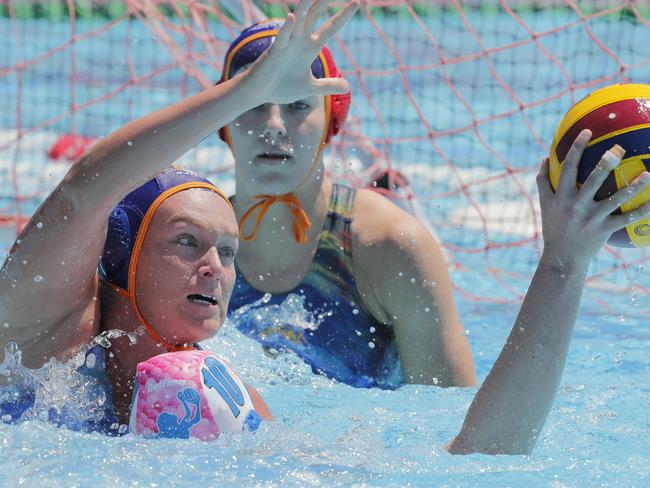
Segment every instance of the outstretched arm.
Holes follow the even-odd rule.
[[[314,79],[309,66],[322,47],[357,10],[357,0],[352,1],[316,30],[315,25],[328,4],[328,0],[302,0],[294,13],[289,15],[274,44],[247,70],[228,81],[128,124],[95,144],[70,170],[63,180],[41,206],[14,245],[0,272],[0,323],[7,325],[0,327],[0,360],[7,340],[15,340],[21,348],[24,362],[28,367],[38,367],[53,356],[63,358],[80,345],[85,343],[98,331],[97,282],[96,267],[103,248],[109,212],[119,200],[152,177],[217,129],[229,123],[240,114],[262,103],[286,103],[311,96],[346,92],[349,87],[343,79]]]
[[[623,150],[617,146],[607,151],[580,190],[575,187],[579,160],[592,135],[587,129],[577,137],[566,159],[557,192],[553,193],[548,176],[548,158],[544,162],[537,178],[540,195],[544,242],[544,251],[513,328],[500,355],[474,399],[459,434],[447,447],[451,453],[527,454],[532,451],[553,403],[563,370],[589,263],[613,232],[636,220],[647,217],[648,205],[623,215],[610,215],[616,208],[642,190],[650,180],[650,174],[644,172],[627,188],[621,190],[609,199],[597,202],[593,199],[598,189],[623,156]]]

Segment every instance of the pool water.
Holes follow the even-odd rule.
[[[275,415],[275,422],[265,422],[255,434],[225,433],[213,444],[192,440],[148,440],[131,436],[114,438],[59,429],[37,418],[15,425],[0,425],[0,482],[6,486],[18,485],[85,486],[106,485],[161,486],[171,484],[221,486],[228,482],[266,486],[519,486],[526,484],[560,486],[609,486],[617,482],[629,486],[646,486],[650,473],[648,357],[645,348],[650,335],[643,323],[619,317],[580,316],[561,387],[539,442],[532,456],[451,456],[441,447],[455,435],[477,388],[443,388],[409,385],[393,391],[355,389],[312,374],[306,365],[290,354],[272,358],[262,353],[257,343],[241,335],[229,322],[217,337],[203,344],[230,362],[245,380],[257,387]],[[500,348],[517,311],[502,305],[475,307],[459,302],[481,379],[486,375]],[[67,391],[67,376],[53,374],[49,389]],[[70,393],[68,402],[78,400]]]
[[[69,388],[75,364],[53,364],[35,374],[48,385],[40,404],[25,416],[30,419],[17,424],[0,424],[0,486],[141,486],[192,485],[223,486],[227,483],[248,486],[559,486],[647,486],[650,481],[650,360],[647,351],[650,333],[646,320],[648,275],[644,264],[631,264],[607,281],[595,283],[586,293],[574,334],[565,372],[554,406],[532,456],[451,456],[442,448],[458,431],[477,388],[448,388],[408,385],[393,391],[355,389],[312,374],[310,368],[292,355],[267,356],[256,342],[242,336],[229,321],[216,337],[203,345],[228,361],[243,378],[257,388],[275,414],[274,422],[265,422],[255,434],[224,433],[214,444],[191,440],[148,440],[129,435],[118,439],[60,429],[44,421],[52,404],[85,406],[83,396]],[[499,303],[480,302],[459,293],[456,299],[481,381],[492,366],[514,321],[518,307],[514,298],[524,292],[532,272],[536,251],[533,242],[516,249],[493,250],[488,264],[483,254],[461,253],[462,269],[451,273],[457,288],[489,296],[508,295]],[[393,164],[411,177],[426,218],[436,223],[444,241],[462,246],[468,235],[477,232],[471,208],[453,197],[441,207],[431,195],[447,193],[452,170],[427,158],[428,146],[411,149],[405,144],[394,149]],[[42,156],[57,136],[52,132],[35,131],[23,137],[19,147],[0,145],[0,171],[5,183],[17,160],[21,195],[42,195],[58,181],[68,166],[49,162]],[[519,125],[491,128],[490,136],[509,159],[521,159],[532,168],[545,151],[518,144]],[[184,159],[184,163],[214,175],[213,160],[227,166],[229,161],[226,151],[210,141]],[[480,151],[459,156],[459,167],[468,178],[501,173],[503,168],[489,167]],[[426,82],[420,80],[422,108],[442,118],[455,116],[442,93],[425,92]],[[484,279],[486,268],[502,259],[503,267],[517,272],[507,293]],[[526,229],[498,227],[502,223],[488,219],[492,239],[514,239]],[[548,141],[559,115],[556,109],[536,121]],[[461,134],[456,140],[441,141],[447,152],[477,146]],[[0,251],[7,252],[15,236],[8,227],[0,229]],[[382,128],[359,112],[371,137],[380,135]],[[520,182],[534,196],[534,171],[526,171]],[[16,137],[12,125],[3,120],[0,142]],[[381,111],[390,111],[391,95],[378,88]],[[230,192],[234,187],[231,173],[218,174],[219,184]],[[13,189],[4,184],[0,197],[6,206],[13,205]],[[612,265],[606,251],[597,258],[594,271]],[[31,213],[40,199],[22,201],[24,213]],[[93,122],[99,134],[106,132],[105,121],[99,117]],[[578,78],[592,76],[595,63],[588,63]],[[514,143],[502,149],[499,145],[507,133]],[[157,93],[159,105],[170,101],[163,92]],[[640,251],[625,251],[633,263]],[[648,36],[648,29],[626,35]],[[465,213],[453,213],[454,207],[467,208]],[[495,205],[496,214],[510,207]],[[134,107],[134,113],[156,107]],[[523,85],[532,82],[520,73]],[[642,62],[636,76],[645,73]],[[530,225],[530,214],[522,225]],[[484,110],[477,99],[477,111]],[[526,259],[512,259],[513,253]]]

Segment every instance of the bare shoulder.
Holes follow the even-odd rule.
[[[385,249],[390,251],[399,248],[406,250],[413,248],[420,238],[428,244],[437,246],[435,239],[419,220],[396,205],[387,198],[374,191],[367,189],[360,189],[356,193],[352,211],[352,231],[354,244],[358,251],[368,251]]]
[[[416,218],[403,210],[386,198],[371,190],[357,190],[352,212],[352,251],[354,274],[358,289],[366,305],[377,319],[386,323],[392,321],[386,309],[386,304],[390,296],[394,295],[394,286],[398,277],[407,276],[421,280],[441,279],[440,274],[446,274],[446,265],[439,244],[426,227]]]

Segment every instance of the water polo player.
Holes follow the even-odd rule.
[[[344,92],[349,88],[344,80],[331,79],[311,80],[308,67],[325,42],[352,16],[358,5],[354,0],[316,31],[315,24],[326,2],[302,1],[277,39],[275,46],[245,74],[130,123],[93,145],[41,205],[12,248],[0,274],[0,318],[5,327],[0,328],[0,351],[11,340],[19,344],[25,366],[37,369],[52,358],[67,360],[101,332],[116,329],[132,333],[143,327],[146,332],[133,345],[126,337],[114,339],[107,355],[100,349],[91,351],[82,370],[110,387],[112,403],[107,409],[106,420],[91,428],[128,422],[136,365],[166,351],[192,349],[195,342],[216,334],[224,319],[235,276],[233,258],[238,246],[238,227],[231,204],[214,185],[192,173],[176,169],[162,170],[188,150],[241,113],[266,102],[287,103],[300,98]],[[269,416],[265,405],[252,389],[241,402],[263,416]],[[214,375],[224,375],[224,369],[214,365]],[[178,423],[194,421],[181,413]],[[96,268],[101,256],[101,280]]]
[[[269,350],[290,350],[301,356],[315,371],[357,387],[394,387],[403,382],[469,386],[475,382],[474,366],[453,300],[449,277],[437,242],[416,219],[373,191],[353,190],[333,183],[324,171],[322,149],[343,124],[350,99],[314,96],[289,104],[264,104],[239,116],[219,133],[231,148],[236,162],[236,197],[232,199],[239,221],[241,240],[236,262],[237,279],[231,300],[231,313],[260,301],[249,313],[237,313],[238,328],[263,344]],[[589,262],[613,231],[648,214],[647,204],[625,217],[609,215],[621,201],[627,201],[647,183],[647,172],[606,202],[593,202],[595,190],[622,156],[616,148],[606,152],[582,189],[575,189],[577,164],[592,135],[587,130],[576,135],[565,159],[566,173],[555,195],[548,181],[548,160],[539,177],[545,247],[533,280],[508,341],[470,409],[461,433],[449,446],[450,452],[529,452],[539,434],[559,384]],[[225,58],[222,82],[241,72],[270,46],[282,21],[270,20],[245,29],[231,45]],[[281,304],[288,308],[300,303],[313,319],[307,326],[283,320]],[[323,49],[312,65],[314,78],[338,72],[330,53]],[[279,312],[273,317],[259,311],[259,306]],[[271,300],[259,300],[268,292]]]
[[[350,95],[311,96],[289,104],[264,104],[243,114],[219,133],[231,148],[236,161],[236,197],[232,200],[239,219],[241,239],[237,262],[237,279],[229,310],[237,315],[237,328],[258,340],[268,349],[295,351],[317,372],[353,386],[393,388],[405,382],[444,385],[473,385],[476,379],[470,350],[454,303],[449,276],[440,247],[422,223],[379,194],[367,189],[356,190],[332,182],[324,170],[322,150],[344,124],[350,103]],[[270,47],[283,21],[270,20],[248,27],[233,41],[225,57],[222,82],[243,71]],[[298,301],[312,318],[308,327],[277,316],[272,320],[259,320],[256,306],[243,315],[236,312],[260,300],[267,292],[273,296],[262,308]],[[314,77],[341,76],[330,52],[324,47],[310,67]]]

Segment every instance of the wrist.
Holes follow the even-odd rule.
[[[591,260],[564,258],[552,251],[545,248],[539,262],[539,267],[549,272],[561,275],[566,278],[573,277],[584,278],[588,271]]]

